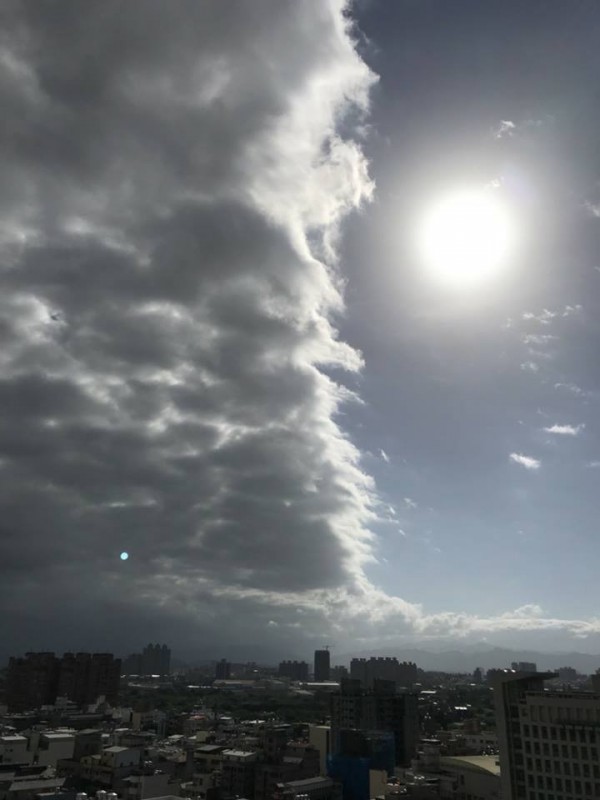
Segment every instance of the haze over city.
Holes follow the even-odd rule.
[[[2,6],[0,285],[0,606],[4,614],[0,657],[31,650],[103,650],[123,654],[150,641],[167,641],[178,657],[288,658],[328,645],[337,654],[502,645],[516,649],[599,653],[597,508],[600,455],[599,417],[600,189],[598,94],[600,16],[595,3],[411,0],[199,2],[4,2]]]

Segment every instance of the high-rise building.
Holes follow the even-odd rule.
[[[326,649],[322,649],[320,650],[315,650],[314,655],[314,680],[318,682],[330,681],[330,652]]]
[[[121,662],[110,654],[65,653],[60,663],[60,670],[57,696],[66,697],[81,706],[95,702],[101,696],[105,696],[110,703],[116,701],[119,689]]]
[[[65,697],[81,706],[95,702],[100,696],[104,696],[108,702],[114,703],[118,698],[121,662],[111,654],[65,653],[62,658],[58,658],[52,653],[27,653],[24,658],[10,658],[7,679],[7,703],[11,711],[28,710],[55,703],[58,696]]]
[[[215,679],[220,680],[227,680],[231,678],[231,663],[225,659],[221,659],[216,665],[215,670]]]
[[[281,677],[285,677],[293,681],[308,681],[309,669],[308,664],[303,661],[284,661],[279,664],[278,675]]]
[[[368,658],[352,658],[350,669],[350,677],[361,682],[363,688],[371,689],[375,680],[383,680],[392,681],[402,687],[411,688],[413,684],[417,682],[418,674],[417,667],[414,662],[400,662],[394,657],[372,657]]]
[[[494,677],[494,689],[501,772],[503,800],[594,800],[600,797],[600,694],[595,692],[544,690],[544,680],[556,677],[555,673],[525,673],[506,670]]]
[[[516,662],[512,662],[511,669],[518,672],[526,672],[528,673],[533,672],[537,672],[537,666],[535,662],[520,661]]]
[[[142,674],[147,675],[168,675],[170,672],[170,651],[167,645],[152,644],[148,644],[142,652],[141,656]]]
[[[394,682],[382,681],[375,681],[372,690],[364,690],[359,680],[343,679],[340,692],[331,696],[331,749],[334,754],[340,752],[340,741],[341,731],[355,729],[365,731],[388,731],[394,733],[396,765],[408,765],[416,751],[418,736],[418,717],[417,694],[406,692],[397,693]]]
[[[330,680],[340,682],[344,678],[349,677],[349,672],[347,667],[343,665],[336,665],[330,668]]]
[[[135,653],[128,656],[123,662],[122,673],[126,675],[153,675],[166,676],[170,674],[171,649],[165,644],[148,644],[141,653]]]
[[[21,711],[34,709],[46,704],[52,704],[56,701],[60,671],[60,662],[54,653],[48,652],[33,653],[29,652],[22,658],[11,657],[8,666],[6,686],[7,703],[9,711]]]

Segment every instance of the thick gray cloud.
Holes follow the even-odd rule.
[[[15,644],[54,646],[88,644],[124,646],[129,636],[149,637],[167,621],[171,639],[202,635],[210,642],[281,637],[280,627],[297,622],[299,604],[314,591],[336,592],[354,581],[368,552],[371,486],[335,419],[339,404],[350,396],[319,367],[359,368],[360,356],[337,340],[331,316],[341,309],[332,245],[340,216],[369,196],[371,187],[359,147],[335,131],[348,111],[364,108],[372,76],[356,54],[341,3],[151,2],[145,4],[9,3],[3,8],[2,155],[2,221],[0,424],[3,596],[20,614]],[[323,630],[322,611],[307,635]],[[291,605],[291,622],[276,617]],[[121,550],[131,553],[128,563],[118,561]]]
[[[568,630],[586,636],[600,629],[597,621],[557,620],[518,609],[493,618],[447,612],[434,614],[373,587],[364,570],[377,551],[370,526],[379,510],[374,486],[340,425],[340,406],[356,399],[343,383],[343,374],[361,369],[362,356],[339,339],[335,326],[343,307],[336,245],[341,218],[370,198],[373,189],[361,148],[360,123],[374,78],[358,55],[342,0],[255,0],[251,1],[39,2],[5,2],[0,13],[0,100],[4,114],[0,134],[0,497],[2,512],[0,603],[12,628],[4,638],[6,653],[41,647],[113,648],[121,652],[150,639],[166,639],[181,652],[214,654],[221,647],[290,654],[318,641],[381,643],[404,633],[435,636],[509,630]]]

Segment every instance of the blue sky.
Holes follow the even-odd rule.
[[[597,529],[598,443],[597,309],[600,285],[597,124],[598,14],[592,5],[485,3],[369,3],[359,15],[365,57],[381,78],[374,92],[368,150],[377,187],[375,203],[349,222],[344,243],[348,309],[341,333],[364,353],[366,367],[358,381],[364,404],[347,411],[354,438],[370,454],[368,464],[398,520],[379,527],[379,563],[368,570],[389,591],[398,591],[436,611],[452,607],[488,614],[530,603],[538,604],[551,616],[591,616],[598,559]],[[521,240],[505,273],[472,291],[438,286],[421,268],[411,248],[411,222],[439,187],[466,181],[499,182],[519,222]],[[533,461],[518,464],[510,454],[522,454]]]
[[[469,0],[306,0],[269,0],[135,4],[23,3],[7,9],[0,99],[7,124],[1,151],[0,296],[0,505],[0,600],[12,625],[2,654],[39,649],[136,651],[149,640],[166,641],[184,657],[246,655],[255,659],[304,656],[316,645],[332,642],[339,653],[401,647],[408,642],[510,644],[600,652],[600,622],[597,618],[599,435],[600,166],[598,93],[600,14],[596,2],[477,2]],[[438,198],[464,185],[500,201],[515,225],[514,245],[495,273],[469,284],[442,281],[414,243],[421,221]]]

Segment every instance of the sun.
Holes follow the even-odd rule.
[[[417,244],[421,259],[434,278],[440,282],[460,288],[483,282],[499,273],[506,266],[514,241],[514,228],[510,214],[493,189],[461,189],[444,195],[437,199],[425,214],[418,229]]]

